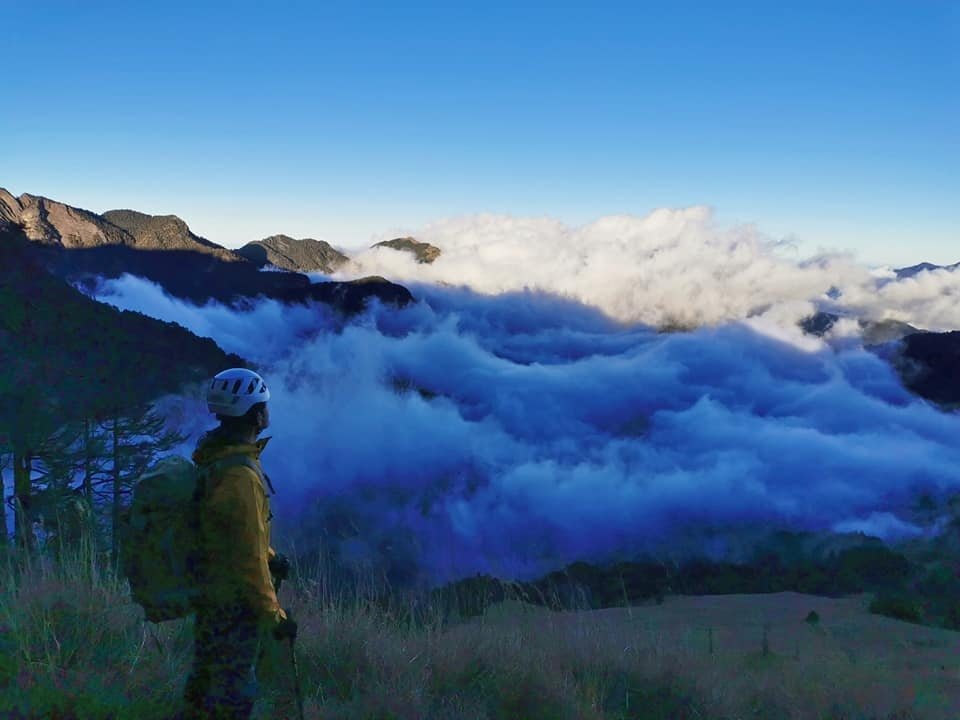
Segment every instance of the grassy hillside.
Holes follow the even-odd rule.
[[[661,605],[578,612],[556,612],[512,602],[490,607],[482,617],[441,623],[438,613],[415,623],[402,609],[389,613],[362,599],[347,600],[316,573],[281,591],[282,600],[298,619],[302,631],[297,650],[308,717],[345,719],[552,720],[795,718],[869,718],[928,719],[960,717],[960,669],[957,633],[898,622],[867,613],[867,597],[830,599],[794,594],[666,598]],[[141,623],[139,609],[129,603],[123,583],[91,559],[74,554],[58,565],[49,560],[7,558],[0,566],[0,717],[43,718],[169,718],[175,711],[190,659],[190,621],[167,623],[155,631]],[[257,718],[295,718],[289,657],[273,645],[262,669],[263,698],[257,708]]]

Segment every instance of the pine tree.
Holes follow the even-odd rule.
[[[164,418],[147,403],[131,407],[122,415],[115,409],[112,416],[99,425],[109,433],[109,447],[111,455],[111,475],[109,479],[111,515],[111,556],[116,564],[119,558],[119,543],[121,523],[127,499],[138,477],[162,456],[184,441],[184,436],[177,431],[168,429]]]
[[[112,454],[108,448],[108,433],[102,429],[95,418],[87,416],[73,424],[72,442],[46,458],[49,469],[46,489],[54,491],[51,497],[57,511],[64,510],[66,523],[75,523],[76,509],[84,509],[90,515],[91,525],[88,529],[91,533],[96,531],[96,508],[104,503],[95,490],[101,486],[111,477]],[[76,534],[76,527],[69,527],[67,537],[72,539]]]
[[[106,444],[103,436],[95,432],[95,423],[89,418],[84,418],[82,446],[83,454],[83,491],[85,499],[92,505],[94,500],[93,489],[95,478],[98,473],[102,472],[105,466],[102,461],[106,456]]]
[[[3,401],[0,410],[0,417],[5,421],[1,424],[7,428],[13,466],[13,498],[15,535],[18,546],[29,548],[34,546],[31,503],[33,486],[33,478],[36,471],[35,462],[38,454],[55,434],[57,429],[57,409],[55,404],[42,395],[31,397],[29,392],[15,394],[10,393],[0,397]]]
[[[85,472],[85,467],[104,466],[103,440],[89,435],[90,422],[85,419],[65,424],[43,442],[34,457],[33,469],[30,520],[40,523],[48,541],[52,539],[56,540],[55,550],[61,550],[83,541],[92,542],[95,527],[93,505],[78,479],[83,482],[91,478]],[[95,451],[101,452],[97,459],[92,456]]]
[[[60,514],[63,504],[62,500],[69,495],[72,476],[62,460],[69,455],[69,449],[76,444],[79,432],[77,423],[67,423],[51,431],[52,418],[46,418],[44,424],[34,425],[31,432],[18,433],[13,443],[13,453],[15,484],[13,502],[18,542],[21,547],[34,547],[36,539],[35,530],[39,526],[44,533],[57,532]]]
[[[182,388],[183,383],[210,376],[218,368],[244,365],[242,358],[227,355],[209,338],[197,338],[175,323],[165,323],[128,310],[122,312],[87,297],[46,271],[46,260],[18,226],[0,223],[0,368],[0,435],[5,434],[13,478],[11,505],[15,506],[14,534],[21,547],[33,546],[31,502],[35,500],[37,486],[57,486],[72,493],[79,475],[84,498],[91,506],[104,505],[110,514],[109,530],[115,530],[129,485],[147,463],[176,444],[173,437],[148,420],[143,404]],[[62,457],[44,444],[70,426],[79,433],[76,446]],[[0,495],[10,492],[0,480]],[[153,436],[156,447],[145,447]]]

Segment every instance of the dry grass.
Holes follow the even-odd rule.
[[[516,603],[505,603],[470,621],[443,623],[438,612],[413,622],[407,613],[388,612],[362,600],[339,598],[320,582],[282,590],[284,598],[301,625],[297,651],[308,718],[382,720],[506,720],[571,720],[797,718],[865,720],[869,718],[930,719],[960,717],[958,635],[872,616],[863,608],[865,598],[834,600],[792,594],[667,599],[662,606],[556,613]],[[166,623],[153,635],[127,597],[123,583],[89,557],[62,563],[6,560],[0,572],[0,717],[165,719],[175,713],[190,659],[190,621]],[[295,718],[288,649],[273,646],[262,667],[263,695],[256,718]],[[817,627],[802,621],[812,608],[822,617]],[[767,627],[767,654],[763,652],[763,626]],[[714,652],[708,651],[712,627]]]

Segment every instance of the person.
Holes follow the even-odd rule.
[[[279,605],[271,571],[284,567],[285,559],[275,553],[270,544],[272,484],[261,468],[260,457],[270,438],[257,438],[269,425],[269,390],[261,377],[250,369],[232,368],[215,375],[207,391],[208,408],[218,418],[220,425],[200,438],[193,456],[200,474],[197,490],[199,525],[199,595],[195,602],[194,663],[184,691],[184,720],[250,718],[258,691],[255,667],[261,644],[268,632],[279,640],[296,638],[297,625]]]

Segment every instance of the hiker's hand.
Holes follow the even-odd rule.
[[[289,559],[284,555],[278,553],[268,560],[268,567],[271,574],[275,580],[280,581],[287,579],[289,574],[290,566]]]
[[[277,622],[273,629],[273,635],[278,640],[290,639],[291,640],[295,639],[297,635],[297,623],[289,616]]]

